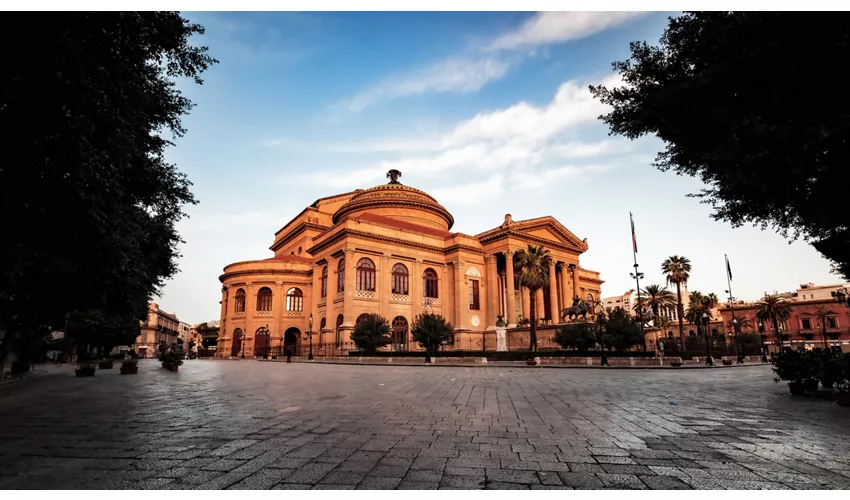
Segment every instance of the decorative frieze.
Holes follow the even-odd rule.
[[[357,298],[372,299],[376,298],[376,291],[356,290],[355,293],[354,297]]]

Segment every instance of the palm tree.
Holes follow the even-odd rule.
[[[641,304],[643,310],[641,313],[648,311],[652,312],[653,321],[658,322],[660,309],[674,306],[676,303],[674,295],[664,286],[652,284],[654,285],[647,285],[640,294]]]
[[[550,283],[548,274],[551,258],[549,251],[540,246],[536,246],[529,244],[528,249],[519,250],[514,257],[515,274],[518,278],[520,286],[528,289],[530,297],[530,308],[529,312],[530,324],[530,351],[537,352],[536,323],[536,292]]]
[[[817,307],[815,314],[822,326],[823,344],[824,349],[828,348],[827,347],[827,319],[833,315],[837,314],[830,310],[828,306],[822,304]]]
[[[772,321],[775,329],[777,341],[777,348],[781,352],[782,346],[781,337],[779,329],[779,321],[784,321],[790,317],[790,306],[784,299],[776,295],[766,295],[762,300],[757,303],[756,317],[761,321],[765,322],[769,320]]]
[[[677,292],[677,308],[680,338],[683,338],[684,324],[684,313],[681,292],[681,285],[687,283],[691,269],[690,261],[687,257],[674,255],[664,261],[661,266],[662,273],[665,277],[668,284],[675,284]]]

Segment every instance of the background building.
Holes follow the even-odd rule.
[[[148,303],[148,317],[141,325],[141,333],[137,338],[133,348],[141,357],[152,357],[156,356],[157,347],[162,340],[169,346],[176,345],[180,334],[180,322],[176,315],[162,311],[156,303]]]
[[[824,305],[831,312],[826,319],[826,345],[850,350],[850,308],[836,303],[831,292],[850,287],[850,283],[819,286],[812,283],[802,284],[795,292],[772,293],[785,299],[790,307],[790,317],[779,324],[780,334],[784,347],[804,347],[809,348],[824,347],[824,325],[816,314],[819,307]],[[741,302],[731,305],[727,303],[722,305],[720,311],[728,331],[733,332],[731,321],[734,316],[741,326],[741,333],[752,333],[760,335],[764,344],[770,346],[771,350],[776,350],[776,330],[772,322],[760,322],[756,316],[758,302]]]
[[[289,346],[297,350],[305,342],[312,315],[313,344],[321,345],[324,353],[348,341],[358,319],[366,313],[379,313],[391,323],[393,343],[390,349],[405,350],[417,348],[410,339],[410,327],[416,315],[428,311],[444,315],[455,327],[455,340],[481,339],[483,332],[492,331],[500,314],[512,328],[529,316],[530,298],[527,289],[520,290],[512,267],[515,253],[533,243],[551,251],[550,286],[537,292],[537,316],[544,323],[558,323],[561,310],[572,305],[573,297],[580,297],[594,304],[600,299],[600,273],[581,268],[579,257],[589,246],[551,216],[515,222],[508,214],[500,226],[474,236],[449,231],[454,223],[453,216],[428,193],[398,183],[399,171],[390,171],[391,183],[318,199],[275,234],[272,258],[228,264],[219,279],[222,283],[221,320],[217,357],[263,355],[272,347]]]

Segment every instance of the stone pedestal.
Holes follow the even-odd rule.
[[[497,346],[496,349],[498,351],[507,351],[506,334],[506,328],[502,327],[498,327],[495,329],[496,333]]]

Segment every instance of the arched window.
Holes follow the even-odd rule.
[[[324,318],[321,318],[319,330],[320,332],[325,330],[326,324],[326,318],[322,317]]]
[[[340,330],[344,320],[343,314],[339,314],[336,321],[335,334],[335,342],[338,346],[341,342],[340,334],[341,334]]]
[[[246,293],[243,289],[239,288],[236,293],[236,297],[234,305],[234,310],[237,314],[245,311],[245,307]]]
[[[425,270],[423,277],[424,283],[424,296],[427,298],[438,298],[438,280],[437,273],[433,269],[429,268]]]
[[[297,288],[290,288],[287,293],[286,300],[286,311],[294,311],[298,312],[303,311],[303,294],[301,290]]]
[[[356,287],[358,291],[375,291],[376,275],[375,265],[369,258],[363,258],[358,261],[356,271],[357,271],[356,278]]]
[[[328,271],[328,267],[324,266],[322,271],[321,282],[321,298],[327,297],[327,293]]]
[[[257,295],[257,311],[272,311],[272,291],[267,287],[262,287],[259,291]]]
[[[338,269],[338,276],[337,280],[338,288],[337,286],[338,292],[344,292],[345,272],[345,259],[343,258],[339,260]]]
[[[403,264],[399,263],[392,267],[392,294],[408,295],[409,291],[409,277],[407,268]]]

